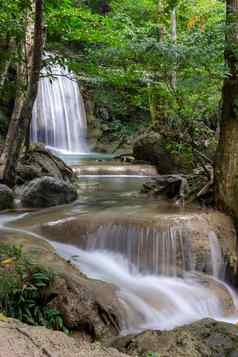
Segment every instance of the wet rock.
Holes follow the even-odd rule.
[[[82,330],[87,332],[93,340],[104,340],[113,336],[117,336],[120,332],[121,326],[120,317],[121,313],[118,309],[118,301],[116,297],[114,288],[108,284],[98,281],[91,281],[87,279],[74,279],[71,277],[63,276],[62,278],[58,278],[49,292],[49,296],[55,296],[49,305],[50,307],[59,310],[64,318],[65,325],[71,330]]]
[[[144,356],[148,352],[157,352],[160,357],[210,357],[237,356],[238,346],[238,328],[237,326],[222,322],[218,322],[210,319],[206,319],[194,323],[190,325],[177,328],[171,331],[147,331],[138,335],[132,335],[118,338],[111,343],[112,346],[132,356]]]
[[[158,242],[162,242],[161,233],[168,237],[168,243],[171,236],[171,226],[177,242],[177,267],[179,271],[183,266],[187,267],[191,266],[192,270],[212,274],[210,235],[212,231],[216,234],[226,266],[229,270],[229,276],[226,276],[226,281],[232,281],[232,285],[237,284],[237,265],[236,234],[232,218],[220,212],[212,210],[202,210],[194,208],[176,209],[170,205],[163,206],[163,201],[156,205],[125,209],[120,210],[111,208],[94,212],[93,217],[90,213],[68,216],[61,210],[57,210],[57,221],[55,217],[55,212],[48,212],[35,216],[33,230],[51,240],[75,245],[84,249],[89,241],[88,239],[102,239],[100,247],[108,248],[125,255],[134,263],[140,267],[152,267],[158,264],[157,256],[161,257],[163,250],[158,250]],[[22,220],[23,227],[31,230],[32,218]],[[133,246],[133,254],[129,255],[131,243]],[[148,245],[143,244],[148,238]]]
[[[236,307],[233,300],[229,290],[227,289],[227,285],[220,281],[208,275],[196,272],[191,273],[185,274],[185,276],[190,278],[192,283],[197,283],[207,289],[218,298],[219,298],[220,305],[222,309],[224,316],[230,317],[236,314]]]
[[[13,208],[14,204],[14,194],[12,190],[7,186],[2,184],[0,184],[0,210],[8,209]]]
[[[54,155],[48,150],[40,146],[36,146],[28,152],[27,156],[22,158],[17,168],[17,183],[19,185],[32,180],[39,177],[48,176],[67,181],[71,181],[73,178],[73,173],[72,169],[68,166],[60,159]]]
[[[186,194],[189,190],[188,183],[186,177],[185,177],[181,175],[162,175],[152,179],[144,184],[143,185],[141,192],[144,193],[149,193],[155,196],[160,196],[158,195],[164,196],[169,199],[178,198],[184,198]]]
[[[136,160],[150,163],[157,166],[160,174],[166,174],[187,173],[192,171],[192,166],[188,159],[184,156],[180,154],[176,153],[169,149],[168,143],[166,141],[161,135],[155,132],[151,132],[141,136],[135,141],[133,149],[133,154]]]
[[[78,341],[68,336],[61,332],[56,331],[52,331],[43,327],[35,327],[24,324],[19,321],[11,319],[7,319],[4,321],[0,321],[0,357],[46,357],[44,356],[53,357],[53,356],[62,357],[68,356],[73,357],[124,357],[128,356],[110,348],[108,349],[104,348],[99,344],[90,344],[86,342]]]
[[[34,208],[43,208],[65,204],[70,203],[77,199],[77,191],[75,187],[70,183],[64,181],[50,177],[45,176],[45,177],[38,178],[31,181],[24,189],[22,195],[21,200],[23,207]]]

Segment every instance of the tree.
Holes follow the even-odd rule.
[[[227,0],[226,11],[226,29],[225,59],[228,71],[228,72],[223,85],[223,98],[221,126],[220,138],[217,153],[215,171],[215,195],[217,207],[224,210],[238,218],[238,133],[238,50],[238,0]]]
[[[32,62],[34,34],[34,20],[33,16],[34,12],[34,7],[32,2],[31,6],[27,6],[24,12],[24,34],[17,48],[18,53],[20,54],[17,65],[16,91],[16,94],[13,112],[12,113],[4,148],[3,152],[1,156],[1,161],[5,163],[6,159],[9,145],[11,144],[11,138],[15,136],[23,105],[26,94],[26,90],[29,83],[30,71],[32,66]]]
[[[23,143],[24,143],[32,117],[32,111],[35,99],[37,95],[39,78],[40,76],[43,41],[43,0],[35,0],[33,5],[34,21],[34,38],[32,52],[32,58],[30,71],[30,76],[24,100],[23,101],[15,128],[11,133],[8,139],[7,156],[6,164],[4,169],[3,180],[10,186],[14,186],[15,182],[17,164],[19,159]]]
[[[174,6],[172,10],[171,17],[171,25],[172,41],[174,45],[175,46],[176,46],[177,38],[177,27],[176,10],[176,6]],[[171,78],[171,85],[174,90],[176,90],[176,69],[172,71]]]

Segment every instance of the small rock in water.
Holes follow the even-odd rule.
[[[65,204],[70,203],[77,199],[78,196],[76,188],[71,184],[62,180],[57,179],[50,177],[44,176],[46,177],[38,178],[33,180],[25,187],[23,191],[21,200],[23,207],[34,208],[43,208]]]

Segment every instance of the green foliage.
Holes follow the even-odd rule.
[[[147,352],[146,355],[145,353],[143,357],[160,357],[160,354],[157,352]]]
[[[18,246],[0,244],[0,312],[9,317],[15,318],[32,325],[38,325],[57,330],[61,330],[67,332],[61,315],[57,310],[49,308],[47,305],[47,298],[46,289],[50,287],[54,280],[54,274],[50,271],[40,266],[32,264],[30,258],[22,252],[22,248]]]
[[[108,109],[119,106],[123,115],[127,117],[142,111],[152,115],[151,110],[150,93],[152,93],[156,103],[162,100],[165,104],[162,109],[164,116],[178,118],[187,121],[206,120],[213,115],[219,105],[222,82],[224,77],[223,49],[225,9],[224,3],[218,0],[189,2],[184,0],[172,1],[161,1],[158,8],[158,1],[150,0],[112,0],[107,2],[110,6],[110,11],[103,15],[97,9],[99,2],[85,0],[77,6],[73,3],[67,2],[67,7],[63,3],[57,7],[49,8],[47,18],[49,38],[54,48],[55,38],[68,47],[73,49],[70,64],[73,69],[78,73],[79,78],[88,88],[92,88],[92,92],[98,105],[104,105],[97,94],[105,88],[105,92],[111,96],[111,104]],[[175,5],[177,12],[177,45],[171,40],[171,10]],[[176,92],[171,86],[171,74],[175,69],[177,76]],[[121,93],[120,100],[114,95],[116,90]]]
[[[227,75],[223,57],[225,24],[225,2],[220,0],[198,0],[194,1],[178,0],[73,0],[45,0],[45,20],[47,35],[46,47],[58,55],[48,60],[63,63],[61,55],[69,59],[67,64],[75,71],[79,79],[97,108],[106,108],[113,128],[122,132],[126,130],[130,134],[133,120],[136,128],[142,126],[139,117],[144,119],[143,126],[149,126],[151,121],[168,119],[177,126],[196,125],[202,121],[206,124],[215,127],[217,122],[212,122],[219,107],[221,98],[221,89],[224,75]],[[29,5],[29,0],[11,0],[0,2],[0,41],[4,42],[11,37],[19,41],[23,34],[26,9]],[[177,22],[177,41],[175,44],[171,36],[171,11],[176,6]],[[0,72],[2,62],[8,58],[8,51],[0,44]],[[172,87],[171,76],[175,71],[177,79],[176,88]]]

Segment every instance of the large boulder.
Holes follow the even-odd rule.
[[[17,170],[17,184],[21,185],[34,179],[45,176],[50,176],[59,179],[67,181],[71,181],[73,177],[73,173],[72,169],[68,166],[60,159],[53,154],[48,150],[43,147],[38,145],[34,147],[23,157],[18,165]]]
[[[45,176],[45,177],[35,179],[30,182],[24,189],[22,195],[21,200],[23,207],[34,208],[43,208],[65,204],[70,203],[77,199],[77,191],[75,187],[70,183],[57,179],[50,177]]]
[[[82,276],[81,279],[71,276],[63,275],[62,278],[58,277],[49,292],[49,295],[54,297],[48,306],[59,311],[64,318],[64,323],[69,330],[83,331],[89,334],[93,340],[98,340],[105,341],[113,336],[119,335],[121,328],[121,320],[123,312],[119,310],[120,306],[113,287],[108,284],[94,280],[90,280]]]
[[[43,327],[35,327],[24,324],[17,320],[3,318],[0,321],[0,357],[53,357],[63,357],[67,356],[74,357],[126,357],[127,355],[121,353],[111,348],[107,349],[98,344],[90,344],[86,341],[78,341],[59,331],[52,331]]]
[[[133,154],[136,160],[150,163],[157,166],[160,174],[188,173],[192,171],[192,164],[189,157],[176,152],[171,149],[164,137],[159,134],[155,132],[149,132],[149,133],[142,135],[135,141],[133,149]]]
[[[122,352],[126,352],[132,356],[146,356],[148,352],[154,352],[155,355],[162,357],[237,357],[238,355],[238,328],[237,326],[222,322],[219,322],[209,319],[198,321],[190,325],[177,328],[171,331],[147,331],[138,335],[134,335],[118,338],[111,343],[112,346],[118,349]]]
[[[14,204],[14,194],[12,190],[7,186],[2,184],[0,184],[0,210],[9,209],[13,208]]]

